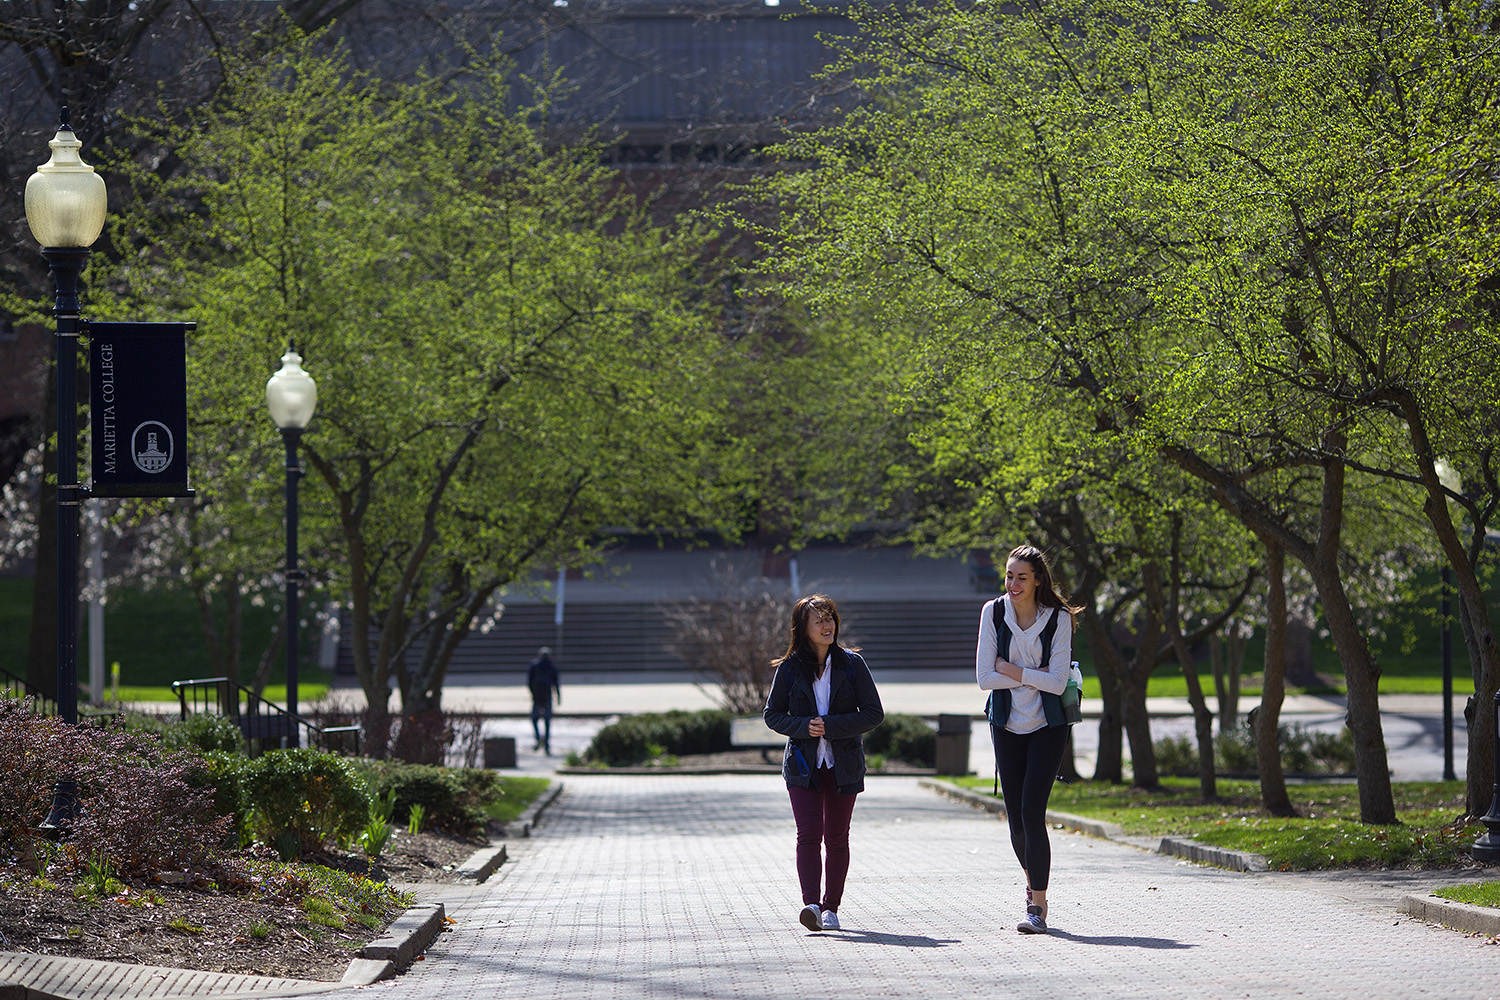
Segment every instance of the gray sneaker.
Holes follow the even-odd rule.
[[[836,931],[841,929],[836,911],[824,910],[821,915],[821,928],[824,930]]]
[[[815,904],[807,904],[800,912],[799,919],[802,925],[812,931],[818,931],[822,929],[820,908]]]
[[[1017,930],[1022,933],[1031,934],[1047,934],[1047,926],[1042,914],[1042,907],[1035,905],[1027,905],[1025,918],[1017,924]]]

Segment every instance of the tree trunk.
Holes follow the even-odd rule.
[[[287,619],[287,609],[284,603],[273,630],[267,646],[262,653],[249,686],[257,698],[261,696],[270,679],[272,668],[279,654],[284,654],[285,631]]]
[[[1122,745],[1124,713],[1121,708],[1124,690],[1122,665],[1116,650],[1104,624],[1096,614],[1085,613],[1082,623],[1092,657],[1092,662],[1100,682],[1103,706],[1099,723],[1099,741],[1093,780],[1118,784],[1123,783],[1123,758]]]
[[[1500,647],[1496,640],[1482,586],[1478,582],[1475,564],[1482,547],[1475,549],[1473,558],[1466,551],[1449,514],[1447,493],[1436,473],[1436,456],[1426,430],[1424,414],[1416,397],[1408,391],[1393,392],[1406,422],[1415,460],[1428,495],[1423,508],[1452,571],[1466,625],[1464,633],[1471,659],[1481,665],[1475,684],[1477,702],[1487,710],[1474,712],[1468,740],[1468,759],[1466,765],[1466,807],[1468,815],[1478,817],[1487,811],[1494,787],[1495,769],[1494,748],[1496,718],[1491,706],[1500,681]],[[1483,525],[1475,523],[1476,535],[1483,535]]]
[[[1360,626],[1349,603],[1336,567],[1320,559],[1308,567],[1317,583],[1325,617],[1342,664],[1348,693],[1348,724],[1353,736],[1362,823],[1371,824],[1393,824],[1397,822],[1392,791],[1387,750],[1383,736],[1378,697],[1379,668],[1369,649],[1364,630]]]
[[[1181,635],[1180,629],[1173,627],[1172,642],[1187,682],[1189,699],[1194,714],[1195,732],[1199,754],[1199,769],[1200,791],[1205,801],[1217,800],[1215,752],[1213,737],[1213,713],[1208,709],[1202,688],[1188,645]]]
[[[1297,813],[1288,796],[1278,740],[1280,714],[1284,699],[1285,633],[1287,610],[1285,583],[1285,557],[1282,548],[1274,541],[1265,539],[1268,584],[1266,634],[1262,698],[1252,726],[1258,767],[1263,808],[1274,816],[1293,816]]]
[[[1237,729],[1240,724],[1238,709],[1246,639],[1240,634],[1238,623],[1231,623],[1222,634],[1217,632],[1209,637],[1210,657],[1218,707],[1220,733]]]
[[[1160,782],[1152,738],[1147,700],[1147,689],[1150,677],[1157,664],[1161,648],[1162,624],[1160,612],[1147,599],[1141,603],[1146,612],[1136,635],[1135,651],[1124,673],[1123,707],[1124,722],[1132,760],[1133,786],[1156,789]]]
[[[198,614],[200,627],[208,653],[212,675],[225,677],[235,684],[241,683],[242,632],[243,628],[242,603],[239,573],[229,573],[218,583],[217,594],[224,604],[224,620],[221,632],[214,607],[215,592],[196,578],[192,584],[195,606]]]
[[[1130,746],[1132,765],[1132,786],[1150,789],[1159,788],[1160,782],[1152,741],[1146,697],[1146,680],[1149,676],[1149,669],[1140,669],[1140,658],[1142,654],[1138,650],[1136,668],[1130,672],[1121,697],[1124,730]]]
[[[1144,584],[1148,605],[1162,623],[1183,673],[1194,718],[1199,764],[1200,793],[1207,802],[1217,799],[1215,757],[1212,728],[1213,716],[1208,709],[1189,646],[1182,633],[1180,622],[1180,585],[1181,573],[1178,537],[1181,521],[1174,516],[1171,558],[1171,578],[1164,596],[1159,566],[1155,561],[1147,563],[1143,570]]]
[[[1283,632],[1284,637],[1282,652],[1284,667],[1284,680],[1286,684],[1304,688],[1318,687],[1324,683],[1313,667],[1313,629],[1308,623],[1299,619],[1287,619]]]
[[[1185,448],[1165,447],[1162,454],[1214,488],[1219,504],[1261,537],[1272,537],[1306,566],[1316,585],[1349,691],[1348,721],[1354,740],[1362,823],[1389,824],[1397,822],[1378,702],[1378,668],[1350,604],[1339,566],[1344,499],[1346,435],[1334,428],[1323,435],[1323,482],[1316,543],[1307,541],[1290,528],[1277,511],[1249,493],[1239,479]]]

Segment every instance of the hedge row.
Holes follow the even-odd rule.
[[[651,760],[655,750],[679,756],[730,751],[730,713],[720,710],[703,710],[698,712],[676,711],[629,716],[600,730],[584,754],[586,760],[616,767],[632,766]],[[920,766],[933,767],[936,761],[936,732],[920,715],[888,714],[883,723],[864,738],[867,753],[880,754]]]
[[[596,735],[584,755],[586,760],[600,762],[610,766],[629,766],[650,760],[653,755],[652,747],[658,747],[667,753],[680,755],[717,753],[730,750],[730,713],[720,710],[703,710],[694,712],[676,710],[663,713],[649,713],[626,717],[601,729]]]
[[[879,754],[914,765],[929,768],[936,766],[936,729],[919,715],[897,714],[887,714],[882,724],[865,736],[865,747],[868,754]]]

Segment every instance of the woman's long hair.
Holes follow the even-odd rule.
[[[817,660],[816,651],[807,636],[807,625],[815,616],[826,615],[832,619],[834,626],[834,636],[830,652],[836,665],[843,659],[843,648],[839,642],[841,620],[835,603],[828,595],[814,594],[802,598],[794,605],[790,630],[789,644],[785,653],[771,664],[777,667],[789,662],[802,669],[811,678],[823,665]]]
[[[1059,591],[1055,585],[1049,564],[1044,553],[1036,547],[1028,544],[1022,544],[1011,551],[1007,559],[1007,563],[1012,559],[1019,559],[1029,564],[1036,579],[1035,599],[1040,607],[1047,607],[1065,611],[1071,616],[1073,626],[1076,630],[1078,617],[1084,609],[1080,606],[1072,606]]]

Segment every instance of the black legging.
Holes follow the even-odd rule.
[[[1062,760],[1069,729],[1066,725],[1042,728],[1027,734],[1017,734],[992,725],[990,729],[995,751],[998,775],[1007,814],[1013,848],[1028,878],[1028,888],[1044,892],[1048,887],[1051,855],[1045,814],[1051,790]]]

